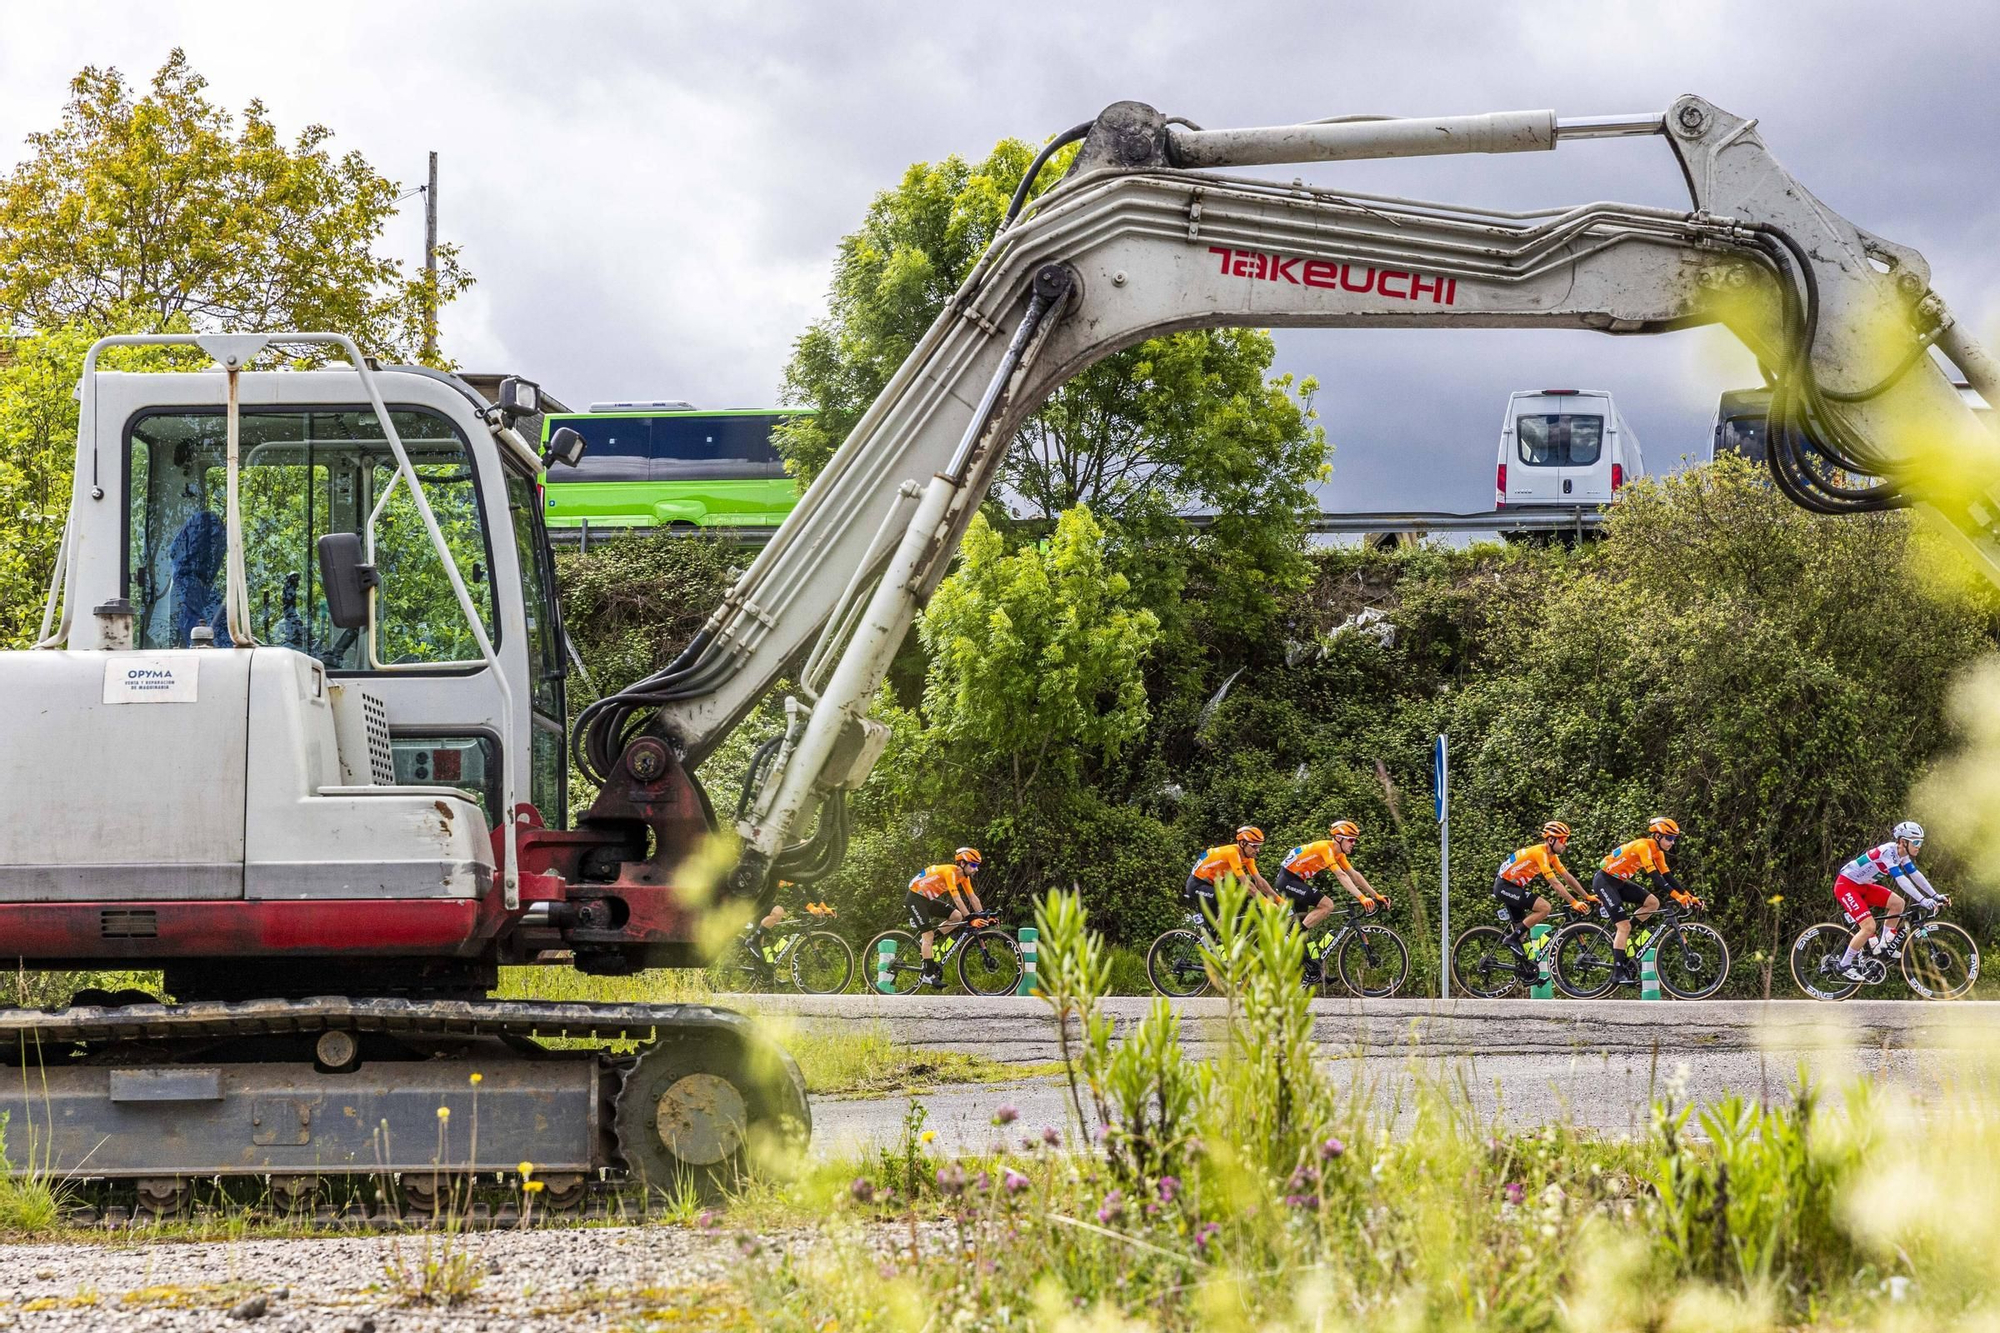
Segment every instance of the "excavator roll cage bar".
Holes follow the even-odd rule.
[[[864,780],[887,735],[865,713],[912,621],[942,577],[1018,426],[1062,381],[1109,353],[1165,331],[1214,326],[1556,327],[1643,334],[1722,322],[1756,353],[1773,382],[1771,470],[1786,495],[1820,512],[1853,512],[1920,500],[2000,580],[2000,505],[1986,490],[2000,474],[2000,444],[1983,430],[1928,351],[1935,344],[1990,402],[2000,402],[2000,368],[1950,315],[1920,254],[1860,230],[1817,199],[1775,162],[1751,122],[1687,95],[1659,115],[1560,120],[1548,111],[1421,119],[1353,118],[1263,129],[1205,130],[1135,102],[1119,103],[1045,148],[986,253],[771,541],[680,656],[662,672],[594,705],[579,718],[575,752],[586,773],[607,782],[641,733],[666,741],[689,768],[699,764],[788,668],[799,674],[785,732],[758,752],[737,813],[746,849],[732,887],[767,894],[776,874],[826,873],[838,860],[842,795]],[[1662,136],[1680,164],[1694,205],[1688,212],[1607,202],[1515,214],[1233,177],[1215,169],[1272,163],[1545,150],[1571,138]],[[1059,145],[1082,139],[1067,176],[1030,205],[1028,181]],[[790,841],[818,812],[818,835]]]

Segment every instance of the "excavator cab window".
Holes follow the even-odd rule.
[[[507,479],[507,495],[522,580],[522,602],[526,623],[532,687],[531,799],[549,827],[567,828],[566,785],[568,769],[565,718],[564,680],[567,660],[562,648],[562,630],[553,565],[534,478],[510,472]]]
[[[373,412],[354,409],[245,411],[240,419],[240,491],[251,633],[262,643],[293,647],[337,670],[367,670],[371,663],[360,631],[333,628],[319,584],[315,542],[325,532],[364,532],[373,507],[397,475],[395,461]],[[226,422],[220,410],[150,413],[135,419],[128,434],[127,596],[138,610],[137,644],[147,648],[186,647],[195,625],[211,626],[218,647],[231,642],[222,602],[226,487]],[[406,487],[398,484],[374,525],[375,563],[382,581],[376,598],[375,659],[386,664],[476,663],[481,655]],[[402,409],[393,418],[453,556],[494,640],[499,637],[486,526],[470,455],[449,421],[431,412]]]

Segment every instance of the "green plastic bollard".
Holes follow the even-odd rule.
[[[893,938],[886,938],[879,942],[876,966],[876,987],[880,993],[894,994],[894,965],[898,942]]]
[[[1033,927],[1019,927],[1016,932],[1022,959],[1023,971],[1017,991],[1017,995],[1028,996],[1036,994],[1038,945],[1038,930]]]
[[[1541,951],[1530,954],[1539,968],[1539,979],[1531,988],[1531,998],[1550,999],[1554,994],[1551,972],[1551,960],[1545,944]],[[1547,923],[1540,923],[1530,929],[1530,941],[1545,941],[1553,931]]]
[[[1657,939],[1648,940],[1646,947],[1640,952],[1640,964],[1641,1000],[1656,1001],[1664,999],[1659,984],[1656,963]]]

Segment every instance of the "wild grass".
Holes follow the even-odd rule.
[[[24,1144],[8,1145],[10,1115],[0,1111],[0,1234],[11,1236],[39,1236],[55,1230],[62,1222],[67,1190],[45,1162],[37,1162],[33,1136]],[[15,1166],[12,1159],[15,1154],[23,1156],[23,1165]]]
[[[1477,1115],[1461,1079],[1418,1077],[1412,1093],[1387,1100],[1356,1076],[1339,1083],[1313,1055],[1294,941],[1277,912],[1258,910],[1224,930],[1213,960],[1234,998],[1222,1055],[1189,1061],[1164,1006],[1115,1046],[1100,1010],[1111,962],[1073,899],[1051,898],[1041,915],[1045,985],[1051,1004],[1072,1018],[1066,1073],[1071,1125],[1045,1135],[996,1120],[991,1148],[955,1159],[935,1156],[915,1100],[899,1144],[872,1157],[821,1163],[787,1186],[760,1186],[741,1199],[731,1225],[818,1219],[825,1243],[764,1262],[743,1281],[755,1326],[775,1330],[1177,1330],[1506,1329],[1681,1333],[1781,1328],[1992,1329],[2000,1305],[2000,1111],[1967,1060],[1954,1067],[1963,1084],[1921,1107],[1893,1086],[1858,1081],[1829,1091],[1800,1079],[1789,1098],[1687,1106],[1671,1078],[1642,1138],[1603,1138],[1561,1123],[1510,1131]]]
[[[890,1094],[924,1090],[935,1085],[999,1082],[1060,1072],[1060,1064],[1018,1065],[1000,1062],[979,1054],[918,1049],[895,1043],[885,1025],[876,1024],[857,1032],[796,1028],[768,1019],[764,1028],[793,1054],[811,1094]]]

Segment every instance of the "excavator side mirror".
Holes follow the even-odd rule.
[[[364,563],[361,537],[354,533],[329,533],[320,538],[317,545],[322,587],[326,597],[330,621],[334,627],[342,629],[362,629],[368,624],[368,589],[379,585],[380,579],[375,565]]]
[[[512,376],[503,380],[499,386],[497,407],[510,422],[525,416],[533,415],[541,411],[539,386],[533,382]]]
[[[568,467],[575,467],[580,463],[584,455],[587,442],[581,433],[567,426],[557,428],[552,435],[542,456],[542,464],[545,469],[552,463],[560,463]]]

